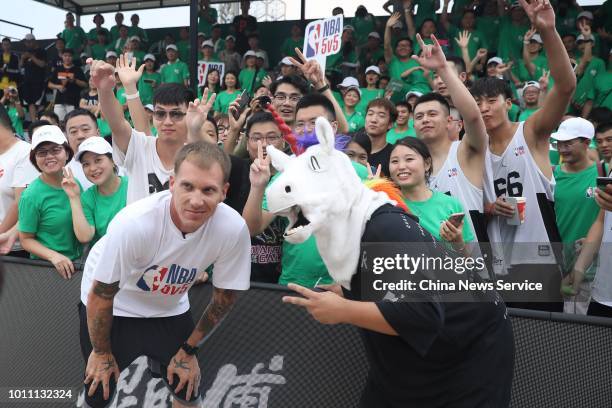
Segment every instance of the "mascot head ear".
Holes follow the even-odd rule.
[[[316,135],[322,149],[322,151],[329,155],[333,152],[335,144],[335,137],[333,129],[331,125],[327,119],[323,117],[318,117],[315,123]]]
[[[266,148],[267,154],[270,156],[272,164],[276,170],[282,172],[289,164],[291,157],[287,155],[273,146],[269,144]]]

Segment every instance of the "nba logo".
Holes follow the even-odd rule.
[[[315,24],[309,28],[307,35],[308,40],[305,55],[306,59],[314,57],[318,53],[319,47],[320,32],[321,28],[321,24]]]
[[[594,188],[592,187],[588,187],[586,191],[586,197],[589,198],[593,198],[594,196]]]
[[[458,174],[457,168],[453,168],[448,170],[448,176],[449,178],[457,176]]]

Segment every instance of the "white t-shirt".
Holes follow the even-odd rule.
[[[114,315],[119,316],[148,318],[174,316],[186,312],[189,308],[188,291],[197,276],[214,263],[212,282],[215,287],[223,289],[246,290],[250,285],[251,252],[250,237],[245,221],[235,210],[222,203],[218,205],[210,219],[196,231],[184,236],[171,219],[170,214],[171,193],[167,191],[152,195],[122,209],[109,225],[106,235],[95,244],[87,259],[81,284],[81,300],[86,305],[89,291],[94,280],[105,283],[119,282],[120,289],[114,299]]]
[[[83,191],[89,189],[93,184],[86,177],[83,170],[81,163],[74,158],[66,165],[71,170],[73,175],[76,180],[78,180],[82,187]]]
[[[156,192],[167,190],[169,186],[169,178],[173,171],[165,169],[156,151],[156,137],[146,136],[145,134],[132,129],[132,132],[127,151],[125,155],[114,142],[113,145],[113,159],[117,165],[124,168],[129,181],[127,195],[127,205],[146,197]]]
[[[24,141],[20,140],[7,151],[0,155],[0,222],[4,219],[15,199],[14,188],[26,188],[33,180],[39,176],[39,173],[31,163],[29,157],[31,145]],[[12,250],[20,250],[21,247],[18,240]]]

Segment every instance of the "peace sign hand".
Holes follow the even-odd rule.
[[[80,188],[79,184],[75,180],[73,174],[70,168],[64,166],[63,171],[63,178],[61,184],[62,188],[70,199],[80,198]]]
[[[324,74],[319,64],[316,59],[307,60],[299,48],[295,47],[295,51],[299,58],[299,61],[292,57],[289,57],[290,61],[301,71],[306,79],[314,85],[317,89],[321,88],[326,85]]]
[[[346,312],[348,304],[350,301],[331,291],[316,292],[299,285],[290,283],[288,287],[304,297],[286,296],[282,298],[283,302],[305,307],[312,317],[321,323],[326,324],[336,324],[346,322]]]
[[[264,153],[263,145],[261,141],[257,141],[258,156],[253,162],[250,167],[249,179],[252,187],[265,188],[269,182],[271,174],[270,167],[271,157]]]
[[[433,44],[426,45],[419,34],[417,33],[416,37],[422,51],[421,56],[412,55],[412,58],[425,68],[431,70],[438,70],[444,68],[446,65],[446,58],[436,37],[432,33],[431,37]]]
[[[520,5],[524,9],[530,20],[533,26],[535,26],[539,32],[556,28],[555,27],[555,15],[554,10],[549,0],[530,0],[529,2],[526,0],[519,0]]]
[[[204,123],[216,97],[214,92],[208,100],[209,101],[204,102],[208,96],[208,88],[205,88],[201,100],[197,99],[189,103],[185,119],[189,132],[195,134],[199,132]]]
[[[367,166],[368,175],[367,179],[370,180],[375,179],[379,179],[381,178],[381,174],[382,166],[381,164],[378,165],[376,169],[376,173],[372,173],[372,167],[369,162],[366,162]]]

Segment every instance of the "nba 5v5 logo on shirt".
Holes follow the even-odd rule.
[[[164,266],[154,265],[146,269],[135,285],[144,291],[151,292],[159,292],[166,295],[172,295],[181,294],[187,291],[197,275],[197,268],[188,269],[176,264],[172,264],[169,268]]]

